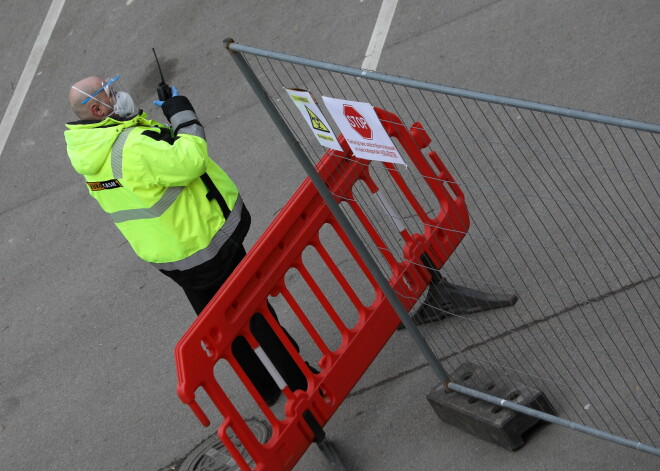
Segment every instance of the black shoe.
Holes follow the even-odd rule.
[[[316,375],[320,373],[321,372],[314,367],[309,364],[310,363],[306,361],[305,363],[312,373]]]

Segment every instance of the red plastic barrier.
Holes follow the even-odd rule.
[[[181,400],[190,406],[203,425],[208,426],[210,422],[195,400],[196,390],[203,388],[223,418],[218,430],[219,436],[242,470],[290,470],[314,440],[314,434],[302,413],[310,412],[321,427],[325,425],[396,329],[400,321],[341,228],[310,181],[306,179],[222,288],[177,344],[175,354],[179,382],[177,392]],[[353,198],[353,185],[361,179],[373,193],[379,189],[369,173],[370,161],[356,159],[341,136],[343,152],[327,151],[317,166],[317,170],[336,199],[350,204],[369,235],[377,245],[392,268],[390,284],[399,295],[403,306],[409,310],[430,282],[430,274],[419,259],[425,253],[436,268],[440,268],[461,241],[469,226],[469,218],[463,194],[436,153],[431,151],[427,157],[420,151],[432,142],[418,122],[408,131],[395,114],[376,108],[377,113],[389,135],[398,141],[437,199],[440,209],[434,217],[428,216],[393,164],[384,164],[405,199],[424,224],[424,234],[401,232],[405,244],[401,263],[387,251],[379,233]],[[232,340],[243,335],[254,349],[259,345],[249,330],[249,319],[256,311],[264,315],[308,379],[308,391],[283,391],[286,397],[285,418],[280,421],[265,403],[238,364],[231,351]],[[259,443],[214,376],[214,367],[222,358],[228,361],[272,426],[272,437],[266,444]],[[282,294],[321,352],[320,374],[312,374],[266,308],[266,298]],[[297,269],[341,334],[341,345],[334,351],[328,347],[286,287],[283,277],[291,267]],[[308,245],[315,248],[356,310],[358,322],[350,329],[346,326],[302,263],[302,253]],[[374,288],[376,299],[368,306],[362,303],[322,244],[318,231],[326,224],[331,225]],[[229,436],[230,428],[255,462],[251,468]]]

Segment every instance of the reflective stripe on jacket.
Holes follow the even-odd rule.
[[[68,130],[64,132],[69,157],[74,168],[85,177],[90,195],[96,199],[126,238],[138,256],[162,269],[170,270],[191,268],[213,257],[227,240],[240,220],[242,205],[236,186],[222,169],[209,158],[202,127],[198,125],[194,111],[186,111],[183,117],[175,115],[171,120],[182,125],[176,136],[169,127],[148,119],[144,112],[128,120],[118,120],[109,117],[100,122],[79,122],[67,124]],[[207,199],[208,189],[200,177],[207,173],[230,211],[226,219],[217,201]]]

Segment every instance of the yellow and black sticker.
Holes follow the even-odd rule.
[[[302,96],[294,95],[290,95],[291,97],[294,101],[298,101],[304,103],[308,103],[311,101],[307,98]]]
[[[305,108],[311,120],[312,127],[317,130],[325,132],[330,132],[330,131],[323,121],[313,112],[306,106],[305,107]]]
[[[88,185],[91,191],[97,191],[113,189],[122,187],[121,183],[116,179],[113,180],[109,180],[100,182],[87,182],[87,186]]]

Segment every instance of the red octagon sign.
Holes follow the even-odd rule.
[[[344,115],[352,128],[365,139],[371,140],[373,137],[373,133],[366,119],[351,105],[343,104],[343,111]]]

